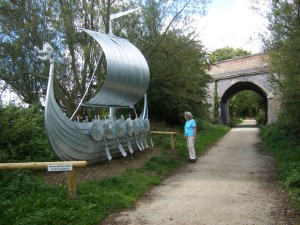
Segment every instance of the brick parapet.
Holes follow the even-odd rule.
[[[217,80],[229,76],[245,74],[262,73],[263,73],[269,70],[267,59],[267,56],[264,54],[256,54],[254,55],[246,56],[228,60],[223,61],[213,64],[209,72],[213,79]]]

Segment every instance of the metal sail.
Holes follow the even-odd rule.
[[[84,31],[95,39],[100,45],[105,55],[107,64],[107,70],[106,79],[102,88],[93,98],[83,104],[84,105],[92,106],[115,107],[131,107],[141,100],[146,92],[149,85],[149,80],[150,78],[148,65],[142,53],[133,45],[125,39],[114,36],[85,29],[81,29]]]

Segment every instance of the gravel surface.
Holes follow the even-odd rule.
[[[264,146],[258,137],[258,130],[255,126],[255,121],[251,120],[246,120],[243,124],[234,128],[194,163],[189,164],[162,182],[162,184],[152,189],[141,199],[136,204],[133,208],[111,215],[105,220],[100,223],[103,225],[111,225],[115,224],[122,225],[138,225],[142,224],[149,225],[242,225],[293,225],[298,224],[296,221],[299,216],[293,208],[288,203],[286,194],[281,190],[275,178],[276,174],[273,158],[268,155],[263,149]]]

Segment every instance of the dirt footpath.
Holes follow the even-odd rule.
[[[134,208],[111,216],[105,220],[102,224],[118,224],[139,225],[143,224],[152,225],[222,225],[261,225],[296,224],[294,211],[290,209],[286,201],[286,197],[275,182],[274,160],[265,153],[262,149],[262,144],[258,137],[258,129],[254,126],[256,121],[250,120],[246,120],[241,126],[234,128],[209,150],[194,163],[185,167],[178,172],[167,179],[160,185],[154,188],[137,203]]]

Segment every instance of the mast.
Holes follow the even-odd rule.
[[[133,12],[141,8],[139,7],[134,9],[133,9],[122,12],[120,12],[115,14],[111,14],[109,17],[109,34],[112,35],[113,35],[112,28],[112,20],[116,19],[123,16]],[[111,108],[110,106],[109,110],[109,114],[110,118],[113,118],[111,119],[115,120],[115,112],[116,112],[115,108]],[[108,0],[107,13],[108,15],[110,11],[110,0]]]

